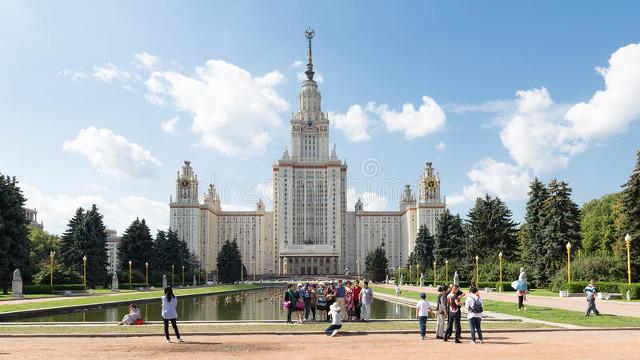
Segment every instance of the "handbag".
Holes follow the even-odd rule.
[[[304,302],[300,299],[298,299],[296,303],[296,310],[303,310],[304,308]]]
[[[282,306],[283,310],[288,310],[290,307],[291,306],[291,302],[289,301],[283,301]]]

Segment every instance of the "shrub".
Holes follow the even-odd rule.
[[[622,295],[624,300],[625,296],[625,295],[628,290],[630,291],[631,299],[635,300],[640,299],[640,284],[638,283],[632,283],[630,288],[627,283],[623,283],[625,284],[619,284],[618,290]]]
[[[54,284],[76,284],[81,283],[83,279],[82,275],[73,270],[65,267],[59,263],[54,266]],[[38,273],[35,274],[33,278],[33,283],[36,285],[48,285],[50,282],[50,266],[43,266]]]
[[[50,294],[54,291],[79,290],[84,290],[84,284],[66,284],[54,285],[53,287],[48,284],[41,284],[39,285],[25,285],[23,289],[25,294]]]

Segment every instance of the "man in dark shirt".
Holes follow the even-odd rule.
[[[353,288],[353,293],[354,303],[356,315],[356,319],[359,320],[361,319],[361,316],[360,311],[361,313],[360,293],[362,288],[360,287],[359,282],[357,279]]]
[[[455,342],[460,344],[461,330],[460,324],[461,316],[461,305],[460,301],[461,293],[458,286],[453,285],[451,291],[447,297],[448,309],[448,316],[447,329],[444,337],[444,341],[448,341],[448,340],[452,334],[454,323],[455,325]]]
[[[346,291],[344,286],[342,280],[338,280],[338,285],[336,288],[336,302],[340,304],[341,309],[344,309],[340,312],[342,320],[346,320],[347,313],[346,309],[345,298],[345,293]]]

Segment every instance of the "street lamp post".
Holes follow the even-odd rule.
[[[416,269],[416,285],[419,286],[420,284],[420,279],[419,281],[420,275],[420,270],[419,272],[420,266],[418,263]]]
[[[434,277],[434,281],[433,285],[435,288],[437,281],[437,272],[436,267],[437,269],[436,262],[435,260],[433,263]]]
[[[569,287],[568,291],[570,292],[571,278],[571,250],[572,246],[570,242],[568,242],[566,246],[567,252],[568,263],[567,263],[568,283]]]
[[[476,262],[476,284],[475,284],[477,288],[479,285],[479,257],[477,254],[475,258]]]
[[[128,261],[129,267],[129,288],[131,291],[132,285],[132,261],[130,260]]]
[[[409,272],[409,284],[412,284],[412,265],[410,265]]]
[[[172,287],[174,287],[174,271],[175,265],[172,264],[171,267],[172,271],[171,276],[171,280],[172,278],[171,283]]]
[[[630,301],[631,295],[630,291],[631,287],[631,273],[630,254],[630,250],[631,236],[628,234],[626,234],[625,239],[626,246],[627,252],[627,265],[628,283],[627,300]]]
[[[499,258],[499,291],[502,292],[503,288],[503,276],[502,263],[503,253],[501,252],[498,254]]]
[[[357,274],[357,279],[359,282],[360,278],[360,259],[358,259],[360,258],[356,259],[357,267],[356,266]]]
[[[448,285],[448,259],[446,259],[445,262],[445,284]]]
[[[54,267],[54,263],[55,251],[50,251],[50,285],[52,288],[52,292],[53,290],[53,281]]]
[[[84,272],[83,281],[84,288],[86,291],[87,287],[86,284],[87,276],[86,269],[87,257],[86,255],[82,257],[83,261],[83,268]]]
[[[240,282],[243,282],[244,272],[244,267],[242,261],[242,256],[240,256],[240,265],[241,271]]]
[[[182,269],[182,287],[186,286],[185,285],[185,267],[183,264]]]
[[[145,279],[146,287],[149,288],[148,275],[148,264],[149,266],[148,262],[145,262]]]

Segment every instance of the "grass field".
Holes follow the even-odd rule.
[[[14,311],[19,311],[39,309],[46,309],[60,307],[82,305],[87,305],[125,301],[137,301],[149,299],[159,298],[164,294],[161,289],[156,291],[134,291],[115,294],[109,293],[110,294],[94,295],[42,302],[26,302],[18,304],[2,304],[0,301],[0,313],[4,313]],[[176,296],[207,294],[213,294],[221,292],[254,289],[260,286],[250,285],[225,285],[212,287],[190,288],[183,289],[179,288],[174,289]]]
[[[514,303],[488,300],[484,300],[484,310],[510,315],[525,317],[532,319],[588,327],[640,327],[640,318],[610,315],[606,315],[585,317],[583,312],[535,306],[527,306],[527,311],[518,311]],[[402,290],[401,297],[414,299],[419,299],[419,292]],[[395,290],[391,288],[373,287],[374,292],[379,292],[385,294],[395,295]],[[433,304],[436,300],[436,294],[427,294],[427,299]]]

